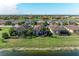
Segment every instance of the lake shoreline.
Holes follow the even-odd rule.
[[[18,48],[1,48],[0,51],[25,51],[30,50],[28,51],[35,50],[42,50],[40,51],[47,50],[55,51],[58,50],[79,50],[79,47],[60,47],[48,48],[30,48],[18,47],[20,48],[16,47]]]

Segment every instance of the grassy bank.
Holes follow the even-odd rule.
[[[36,37],[38,38],[26,39],[10,39],[5,43],[0,43],[2,45],[0,47],[7,48],[16,47],[20,47],[33,48],[47,48],[60,47],[75,47],[79,46],[79,41],[78,37],[72,37],[74,38],[70,37],[59,37],[55,38],[49,37]]]

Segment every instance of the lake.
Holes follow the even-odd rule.
[[[44,51],[38,50],[30,50],[32,51],[28,50],[26,51],[0,51],[0,56],[79,56],[79,50],[72,50],[74,51],[70,50],[72,51],[67,50],[63,51],[65,50],[60,50],[54,51],[48,50]]]

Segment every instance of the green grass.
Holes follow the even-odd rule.
[[[2,39],[2,33],[7,32],[8,33],[10,28],[0,28],[3,30],[0,30],[0,47],[3,47],[4,43],[2,41],[3,37]]]
[[[28,39],[9,39],[8,42],[3,45],[4,48],[16,47],[20,47],[33,48],[47,48],[60,47],[72,47],[73,46],[74,47],[79,46],[79,39],[74,37],[75,38],[67,37],[66,38],[64,37],[53,38],[51,37],[36,37],[38,38]]]

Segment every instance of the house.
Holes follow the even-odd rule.
[[[6,20],[0,20],[0,25],[4,25],[6,22]]]
[[[20,28],[20,25],[19,24],[15,24],[14,27],[19,28]]]
[[[17,24],[21,22],[24,22],[24,20],[12,20],[13,25],[14,24]]]
[[[79,26],[75,25],[66,25],[65,28],[69,31],[73,33],[78,33],[79,31]]]
[[[34,34],[38,36],[42,27],[42,25],[38,24],[34,26],[33,31],[34,29]]]
[[[21,25],[15,24],[17,25],[13,26],[19,30],[20,29],[25,30],[32,27],[29,23],[29,25],[25,24]]]
[[[24,31],[24,30],[28,31],[29,28],[32,28],[32,26],[26,24],[20,25],[16,24],[14,27],[14,28],[18,33]]]
[[[64,26],[60,26],[55,24],[56,25],[50,24],[48,27],[50,31],[52,34],[65,35],[69,35],[71,33],[67,30],[66,29]]]
[[[38,24],[34,26],[34,35],[39,36],[51,36],[52,34],[46,26],[39,24]]]

